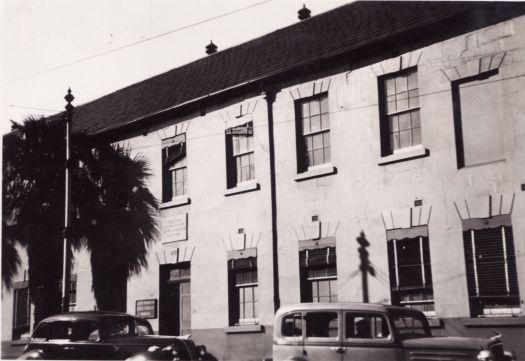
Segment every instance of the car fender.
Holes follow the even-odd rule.
[[[45,354],[43,350],[39,349],[34,349],[24,353],[16,359],[25,360],[34,360],[45,359]]]

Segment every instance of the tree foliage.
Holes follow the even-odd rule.
[[[76,134],[73,139],[71,176],[72,180],[72,210],[71,244],[74,249],[86,248],[90,253],[92,276],[92,286],[99,309],[125,311],[126,289],[127,280],[147,265],[148,246],[155,239],[157,232],[156,213],[157,201],[147,188],[146,182],[150,174],[147,162],[140,156],[131,157],[130,151],[118,146],[106,145],[92,147],[84,134]],[[61,279],[64,210],[65,128],[63,123],[40,119],[28,118],[21,124],[14,123],[12,136],[4,137],[4,192],[2,248],[8,251],[4,254],[2,268],[8,269],[3,282],[8,288],[11,284],[11,278],[20,263],[14,244],[18,243],[27,249],[29,264],[29,281],[32,300],[35,305],[35,321],[60,310],[59,283]]]

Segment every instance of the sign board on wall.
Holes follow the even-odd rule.
[[[137,300],[136,303],[136,316],[148,319],[155,318],[157,318],[157,299],[150,299],[146,300]]]
[[[188,214],[187,213],[183,214],[163,214],[161,223],[162,229],[162,243],[186,240],[188,239]]]

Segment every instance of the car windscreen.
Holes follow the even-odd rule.
[[[424,314],[407,310],[389,309],[388,313],[395,329],[396,334],[403,340],[413,338],[430,337],[431,334],[427,319]]]

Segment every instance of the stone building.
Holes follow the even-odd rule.
[[[211,45],[206,57],[77,107],[73,129],[86,129],[95,141],[119,143],[148,159],[152,167],[151,190],[161,201],[161,235],[149,254],[149,268],[128,283],[127,312],[149,317],[155,331],[164,334],[189,334],[220,360],[271,358],[273,313],[279,305],[302,302],[362,301],[397,304],[420,309],[430,317],[434,334],[491,336],[491,330],[499,330],[510,348],[525,354],[522,341],[525,337],[525,192],[525,7],[523,3],[457,2],[359,2],[345,5],[229,49],[216,51]],[[76,256],[76,310],[94,309],[88,255]],[[3,293],[3,339],[12,337],[11,325],[17,325],[24,288],[21,283],[13,295]]]

